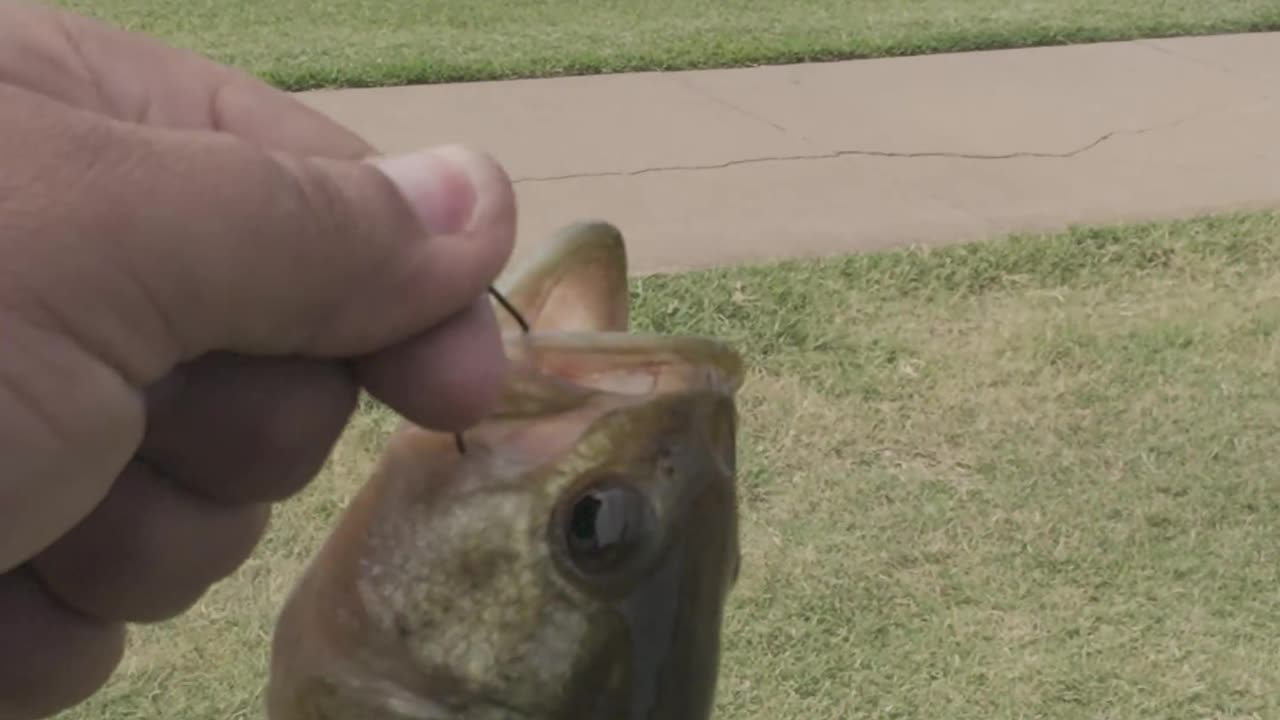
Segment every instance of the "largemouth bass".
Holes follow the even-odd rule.
[[[267,697],[268,720],[706,720],[711,715],[718,673],[723,610],[740,565],[736,486],[736,392],[743,378],[740,359],[730,348],[709,338],[629,334],[626,244],[617,230],[604,222],[584,222],[566,228],[530,263],[498,286],[519,317],[496,305],[511,366],[499,409],[460,438],[405,424],[391,437],[378,465],[291,592],[276,624]]]

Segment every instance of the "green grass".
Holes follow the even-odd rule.
[[[61,0],[60,5],[149,32],[247,69],[282,87],[361,86],[664,69],[734,66],[1125,39],[1141,37],[1280,29],[1280,5],[1274,0],[1019,0],[672,0],[515,0],[508,2],[449,0],[314,1],[298,0]]]
[[[852,718],[947,718],[951,720],[1042,718],[1280,718],[1280,478],[1280,212],[1006,239],[927,252],[908,251],[648,278],[635,282],[636,321],[641,328],[719,335],[733,341],[749,359],[740,454],[745,565],[730,611],[718,717],[727,720],[848,720]],[[182,620],[135,633],[128,661],[107,690],[65,719],[257,718],[271,625],[283,594],[353,489],[363,480],[393,418],[366,405],[314,487],[283,509],[255,559]]]

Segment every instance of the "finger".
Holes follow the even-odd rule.
[[[448,318],[480,296],[510,253],[514,232],[514,199],[509,178],[491,159],[455,148],[370,165],[346,161],[298,160],[272,154],[223,134],[162,131],[115,122],[0,84],[0,155],[8,163],[0,181],[6,221],[0,225],[0,310],[7,336],[31,338],[0,358],[0,394],[23,412],[0,420],[17,427],[0,434],[7,475],[0,477],[0,500],[15,521],[0,527],[0,571],[23,561],[72,526],[100,500],[142,436],[140,388],[150,386],[178,364],[218,349],[248,355],[357,356],[397,344]],[[50,452],[51,447],[77,447],[76,453]]]
[[[194,492],[224,503],[268,502],[281,500],[297,492],[319,471],[355,406],[359,391],[347,368],[340,363],[320,360],[259,358],[217,353],[199,359],[180,368],[149,393],[147,431],[138,454],[173,481]]]
[[[0,260],[0,334],[4,346],[0,354],[0,510],[0,574],[19,566],[90,512],[105,496],[119,471],[126,466],[145,433],[145,407],[139,392],[106,364],[86,356],[76,340],[49,326],[23,320],[6,302],[17,296],[5,273],[25,267]],[[4,255],[6,237],[0,221],[0,256]]]
[[[429,333],[363,359],[354,366],[361,384],[373,395],[401,414],[413,419],[419,424],[437,430],[461,430],[476,422],[497,402],[505,363],[496,319],[488,299],[480,298],[466,311],[438,326]]]
[[[247,558],[264,531],[270,513],[267,505],[230,505],[213,502],[183,490],[141,462],[133,462],[124,471],[104,500],[82,521],[29,562],[49,592],[70,607],[86,615],[111,621],[152,622],[173,617],[189,608],[214,583],[232,573]]]
[[[31,720],[50,716],[87,698],[107,681],[124,654],[125,629],[122,624],[97,621],[67,608],[46,592],[32,575],[23,569],[0,575],[0,654],[0,720]]]
[[[190,51],[173,48],[151,38],[44,5],[8,2],[0,6],[0,80],[81,108],[109,114],[117,119],[165,127],[224,131],[269,148],[296,154],[355,159],[371,156],[373,149],[355,134],[285,93],[246,73],[210,61]]]
[[[514,197],[509,178],[490,158],[453,147],[381,162],[382,173],[366,163],[275,156],[220,133],[172,133],[109,122],[23,97],[0,97],[0,115],[13,130],[0,136],[0,156],[16,157],[21,146],[43,148],[37,159],[18,163],[9,203],[23,209],[19,216],[60,220],[22,227],[30,254],[25,265],[26,310],[59,327],[131,380],[149,385],[176,363],[216,349],[251,354],[338,356],[368,353],[417,334],[468,306],[496,276],[510,254],[514,233]],[[0,88],[0,96],[22,92]]]

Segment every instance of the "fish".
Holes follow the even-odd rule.
[[[509,367],[496,409],[457,438],[405,422],[390,436],[375,466],[286,597],[274,628],[264,703],[269,720],[708,720],[714,709],[726,605],[740,568],[736,446],[739,420],[734,400],[744,378],[741,356],[718,338],[630,332],[627,247],[620,230],[605,221],[583,220],[564,227],[526,264],[502,277],[494,293],[511,307],[496,307]]]

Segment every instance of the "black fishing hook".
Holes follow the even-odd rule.
[[[528,333],[530,328],[526,320],[520,312],[500,293],[494,288],[491,285],[488,289],[489,294],[496,299],[499,303],[515,320],[520,327],[523,333]]]
[[[504,310],[510,314],[520,327],[523,333],[527,334],[530,330],[529,324],[520,312],[500,293],[494,287],[488,286],[488,293],[502,306]],[[463,433],[459,432],[455,434],[455,444],[459,454],[465,454],[466,450],[462,434]]]

